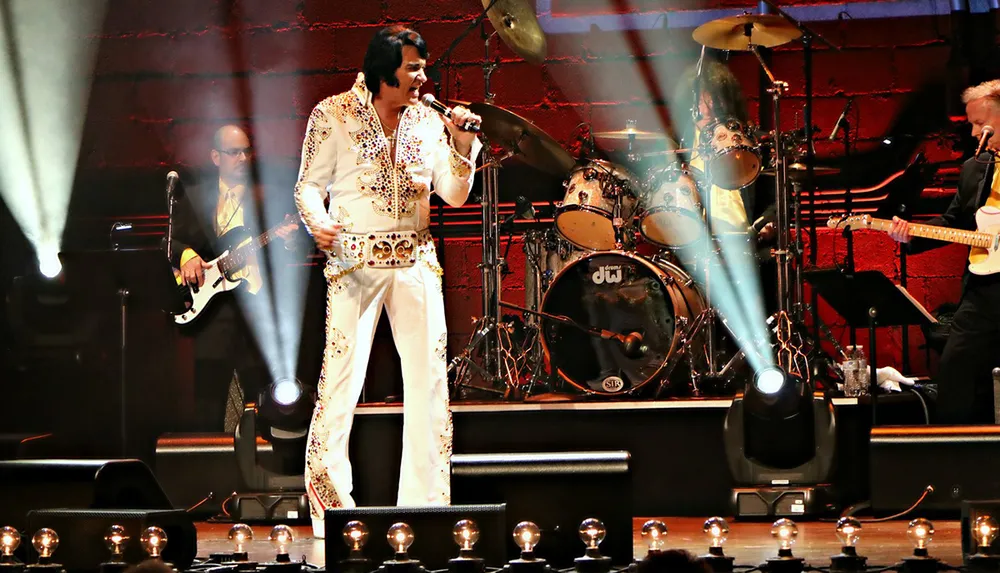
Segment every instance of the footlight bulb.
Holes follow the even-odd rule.
[[[480,531],[474,520],[464,519],[457,522],[453,529],[453,539],[460,549],[466,551],[471,551],[480,537]]]
[[[909,523],[906,532],[907,536],[915,548],[919,550],[926,550],[933,538],[935,531],[933,523],[925,518],[916,518]]]
[[[32,545],[41,558],[46,559],[51,558],[54,551],[58,548],[60,540],[58,535],[54,530],[47,528],[42,528],[35,533],[32,538]]]
[[[251,527],[242,523],[237,523],[231,527],[228,533],[228,539],[233,545],[235,553],[247,553],[247,547],[252,541],[254,537],[253,531]]]
[[[342,533],[343,539],[345,543],[351,550],[356,552],[361,550],[365,545],[369,536],[369,531],[367,527],[362,521],[349,521],[344,527]]]
[[[977,541],[979,547],[989,547],[997,537],[998,531],[998,525],[996,520],[990,515],[980,515],[975,520],[973,526],[973,534]]]
[[[268,538],[270,542],[275,548],[278,555],[287,555],[289,551],[290,546],[294,540],[293,531],[288,525],[280,524],[273,527],[269,534]]]
[[[392,548],[398,553],[405,554],[414,541],[414,534],[412,529],[408,524],[401,522],[397,522],[390,527],[387,533],[387,540]]]
[[[704,534],[709,538],[710,547],[718,548],[723,546],[727,539],[730,529],[727,522],[722,517],[713,517],[708,519],[704,522],[703,529]]]
[[[111,553],[114,558],[121,558],[124,553],[124,549],[125,545],[129,539],[123,526],[115,524],[110,527],[104,537],[105,545]]]
[[[15,550],[19,547],[21,540],[21,536],[16,528],[9,526],[5,526],[0,531],[0,553],[2,553],[3,557],[12,557]]]
[[[656,520],[649,520],[642,526],[641,533],[641,537],[650,552],[656,552],[663,551],[666,546],[666,540],[668,532],[668,528],[662,521]]]
[[[589,518],[580,523],[578,532],[580,538],[585,544],[588,549],[597,549],[601,542],[605,539],[607,531],[604,523],[598,519],[594,518]]]
[[[534,522],[528,521],[522,521],[513,529],[513,537],[514,541],[520,548],[524,552],[532,552],[539,542],[540,538],[540,529]]]
[[[838,520],[836,526],[836,535],[843,547],[855,547],[859,541],[862,525],[860,521],[853,517],[843,517]]]
[[[790,550],[792,546],[795,542],[798,534],[798,526],[790,519],[783,518],[774,522],[770,531],[772,537],[778,542],[780,550]]]
[[[144,530],[140,538],[141,545],[146,553],[152,558],[158,558],[162,556],[162,552],[166,548],[168,539],[166,534],[163,529],[152,525]]]

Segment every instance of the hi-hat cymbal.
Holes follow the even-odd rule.
[[[488,137],[491,144],[498,145],[508,151],[522,157],[525,162],[543,171],[563,177],[572,169],[576,162],[572,156],[551,136],[528,120],[500,107],[485,103],[453,102],[467,107],[474,113],[482,117],[481,131]]]
[[[592,136],[596,139],[627,140],[648,141],[668,141],[674,143],[667,135],[660,133],[641,130],[634,128],[628,128],[620,130],[593,132]]]
[[[692,36],[695,41],[705,46],[722,50],[748,51],[750,45],[768,48],[784,44],[799,38],[802,32],[779,15],[765,15],[747,14],[709,21],[695,29]]]
[[[529,62],[537,65],[542,63],[547,53],[547,46],[546,39],[537,19],[534,3],[527,0],[496,0],[488,11],[488,16],[492,24],[505,44],[515,52]],[[482,0],[483,7],[488,8],[493,0]]]

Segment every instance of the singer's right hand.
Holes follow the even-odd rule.
[[[181,267],[181,273],[185,284],[200,287],[204,285],[204,269],[211,268],[210,264],[204,262],[200,256],[196,256],[188,261]]]
[[[889,236],[895,240],[902,243],[909,243],[912,237],[909,228],[909,222],[894,216],[888,231]]]
[[[320,225],[313,232],[314,239],[318,248],[325,251],[329,251],[333,249],[335,243],[338,238],[341,231],[341,225],[336,224]]]

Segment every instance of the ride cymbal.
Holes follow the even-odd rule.
[[[529,62],[537,65],[543,62],[547,53],[547,43],[543,32],[537,20],[534,3],[527,0],[496,0],[490,8],[491,0],[482,0],[483,8],[489,8],[488,17],[504,43],[512,50]]]
[[[791,42],[801,36],[801,31],[779,15],[767,15],[747,14],[709,21],[695,29],[692,34],[693,39],[698,43],[715,49],[737,51],[749,51],[751,45],[768,48]]]
[[[453,102],[467,107],[474,113],[482,117],[481,131],[487,136],[492,144],[501,146],[505,150],[521,157],[524,162],[538,169],[555,175],[564,176],[572,169],[577,161],[557,141],[530,121],[500,107],[485,103]]]
[[[673,144],[673,140],[665,134],[641,130],[632,127],[620,130],[593,132],[592,136],[596,139],[627,140],[646,141],[667,141]]]

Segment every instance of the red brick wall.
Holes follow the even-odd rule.
[[[81,160],[82,170],[141,168],[165,170],[166,166],[203,164],[210,135],[221,121],[254,119],[257,147],[265,161],[296,164],[306,115],[317,100],[350,87],[371,34],[386,23],[402,22],[415,26],[426,38],[434,55],[442,51],[478,10],[479,2],[457,0],[112,0],[103,32]],[[501,46],[504,65],[493,78],[496,103],[532,120],[568,147],[574,146],[575,125],[590,120],[598,129],[619,125],[623,113],[642,121],[656,116],[656,103],[645,88],[630,81],[631,56],[649,56],[656,65],[686,65],[697,55],[688,30],[663,30],[673,39],[653,47],[651,54],[634,54],[616,33],[549,36],[549,56],[544,66],[528,65]],[[820,48],[815,56],[815,122],[827,134],[849,95],[857,97],[855,126],[859,151],[875,149],[904,105],[929,82],[946,77],[953,23],[948,15],[894,20],[849,20],[815,24],[819,31],[845,48],[838,54]],[[479,313],[479,241],[450,241],[445,259],[448,312],[454,347],[463,339],[472,316]],[[958,297],[962,249],[947,248],[910,259],[910,290],[930,308]],[[477,30],[456,48],[446,95],[458,99],[482,99],[481,44]],[[791,128],[804,99],[800,48],[792,44],[773,53],[775,72],[791,86],[783,124]],[[861,232],[858,237],[857,264],[860,269],[879,269],[896,281],[900,280],[895,245],[884,236]],[[952,128],[927,135],[920,146],[932,161],[952,164],[962,156]],[[760,74],[752,55],[734,54],[731,64],[745,87],[755,114]],[[821,265],[843,257],[843,241],[821,232],[818,248]],[[616,87],[618,100],[595,99],[575,79],[595,79]],[[879,344],[884,356],[899,360],[899,332],[893,332]],[[521,289],[521,253],[516,245],[510,289]],[[837,156],[841,147],[824,141],[816,145],[821,156]],[[747,6],[747,2],[704,2],[715,7]],[[838,335],[845,336],[839,320],[824,311]],[[593,10],[603,3],[587,1],[574,9]],[[915,355],[922,338],[916,334],[910,343]],[[945,116],[945,109],[927,109],[922,113]],[[923,371],[922,360],[913,360],[917,371]],[[642,7],[663,2],[641,2]]]

